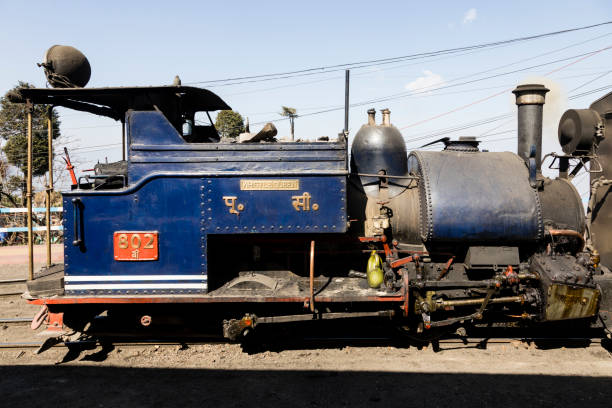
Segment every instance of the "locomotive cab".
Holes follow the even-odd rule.
[[[217,262],[220,270],[214,280],[217,289],[239,274],[241,248],[233,243],[241,235],[261,234],[269,237],[279,234],[296,235],[301,246],[305,235],[340,234],[346,231],[345,191],[346,145],[344,138],[329,142],[273,143],[221,143],[214,126],[195,126],[184,131],[184,125],[193,121],[195,113],[229,109],[228,105],[210,91],[191,87],[170,86],[143,88],[55,89],[23,89],[21,97],[33,102],[72,107],[123,120],[126,131],[127,161],[97,165],[94,177],[79,177],[78,184],[64,194],[64,224],[65,238],[64,292],[73,295],[119,294],[163,294],[208,293],[209,262]],[[208,241],[228,242],[229,256],[216,256],[226,251],[224,245],[209,254]],[[31,284],[31,293],[36,294],[35,286]],[[251,247],[269,245],[260,243]]]

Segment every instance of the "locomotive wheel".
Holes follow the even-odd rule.
[[[74,310],[70,308],[67,308],[64,315],[64,326],[70,330],[74,332],[83,332],[87,331],[97,314],[99,314],[99,310]]]
[[[455,332],[458,326],[459,325],[452,325],[441,327],[434,327],[426,330],[422,329],[419,333],[419,325],[412,322],[409,323],[405,322],[401,322],[394,325],[396,332],[404,339],[409,340],[410,344],[419,347],[427,346],[429,343],[433,343],[444,336]]]

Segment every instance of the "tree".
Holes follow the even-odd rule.
[[[298,117],[296,109],[290,107],[282,106],[282,109],[281,116],[288,117],[290,122],[290,126],[291,138],[292,142],[294,139],[294,119]]]
[[[5,96],[0,99],[0,137],[6,141],[3,149],[9,164],[18,167],[25,176],[27,172],[27,121],[25,104],[14,104]],[[47,113],[50,105],[34,105],[32,112],[33,159],[33,176],[43,176],[48,171]],[[53,110],[52,117],[53,136],[56,140],[60,135],[59,127],[60,123],[58,114]],[[9,92],[16,91],[21,87],[34,87],[27,83],[20,81],[18,85]]]
[[[21,177],[15,176],[9,176],[9,166],[7,162],[4,157],[0,157],[0,206],[8,206],[17,207],[19,206],[13,194],[16,189],[20,188],[22,180]],[[17,180],[17,185],[14,184]],[[14,179],[17,177],[18,180]]]
[[[22,195],[21,201],[25,203],[25,176],[27,172],[27,121],[25,104],[11,103],[6,95],[0,99],[0,138],[6,140],[2,148],[8,164],[16,167],[23,173],[23,177],[16,175],[8,176],[7,170],[2,178],[1,195],[9,200],[11,204],[15,204],[14,200],[10,199],[15,191],[21,191]],[[34,105],[32,109],[33,163],[33,176],[43,176],[48,171],[47,116],[49,105]],[[53,136],[57,139],[60,135],[58,114],[53,110],[52,115]],[[34,86],[21,81],[8,93],[17,91],[21,88]]]
[[[240,133],[242,133],[244,128],[244,124],[242,116],[237,112],[230,110],[224,110],[219,112],[215,122],[215,126],[220,135],[222,139],[236,139]]]

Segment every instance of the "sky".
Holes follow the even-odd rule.
[[[312,70],[308,75],[230,85],[205,81],[292,71],[416,54],[511,39],[595,24],[612,20],[612,2],[608,1],[422,1],[333,1],[283,2],[272,1],[194,2],[128,1],[80,2],[0,1],[0,56],[0,92],[4,93],[22,80],[43,88],[46,83],[42,70],[36,66],[52,44],[73,45],[87,56],[93,69],[89,87],[169,85],[177,74],[185,85],[203,86],[217,93],[235,110],[254,124],[250,129],[255,132],[267,121],[274,120],[281,137],[289,135],[289,123],[280,117],[281,105],[297,108],[296,138],[334,137],[343,129],[344,77],[343,70]],[[544,113],[544,152],[562,152],[556,140],[558,120],[567,108],[585,108],[611,88],[580,95],[612,84],[612,49],[612,24],[546,38],[452,54],[351,69],[350,102],[349,140],[366,120],[366,109],[391,109],[391,122],[400,129],[410,150],[442,137],[476,136],[482,139],[482,148],[494,151],[516,151],[516,108],[511,90],[520,83],[539,82],[550,88]],[[67,146],[80,169],[91,168],[97,160],[116,160],[121,158],[121,127],[116,121],[58,108],[62,122],[60,147]],[[585,175],[576,177],[575,183],[584,196],[588,184]],[[387,99],[370,103],[364,101]]]

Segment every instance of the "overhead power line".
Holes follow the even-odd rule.
[[[426,119],[419,121],[413,123],[400,128],[403,129],[421,124],[456,112],[475,105],[491,99],[495,97],[510,91],[512,89],[507,89],[477,100],[442,113]],[[612,44],[610,46],[585,54],[579,58],[571,62],[560,67],[558,67],[546,73],[544,76],[550,75],[554,73],[562,70],[570,66],[609,49],[612,48]]]
[[[601,23],[567,29],[551,32],[528,36],[518,37],[511,39],[440,50],[428,52],[424,52],[399,56],[386,58],[369,60],[301,69],[297,70],[265,74],[235,77],[201,81],[187,82],[184,84],[214,84],[249,80],[254,82],[266,80],[281,79],[292,77],[331,72],[347,69],[357,69],[414,59],[421,59],[430,57],[467,51],[471,50],[527,41],[537,39],[555,36],[568,33],[590,29],[606,25],[612,24],[612,21],[601,22]]]
[[[612,84],[601,87],[583,92],[569,97],[568,99],[571,100],[577,99],[588,95],[612,88]]]
[[[419,96],[434,96],[455,93],[471,92],[475,90],[462,90],[454,92],[441,93],[437,91],[483,81],[490,79],[549,65],[559,62],[570,60],[579,57],[589,57],[591,54],[600,52],[601,50],[580,54],[535,65],[471,80],[455,83],[459,80],[475,76],[484,73],[511,66],[526,61],[531,60],[595,40],[604,37],[608,36],[612,33],[607,33],[593,38],[566,46],[534,56],[492,68],[448,80],[443,85],[436,88],[424,87],[413,90],[409,92],[402,92],[360,102],[351,104],[351,108],[408,97]],[[322,110],[301,114],[300,117],[317,115],[344,109],[344,106],[337,105],[326,108],[322,107]],[[63,131],[73,129],[115,127],[119,125],[115,124],[113,125],[103,125],[62,128]],[[254,125],[264,124],[270,122],[280,122],[288,119],[286,118],[276,118],[251,123]],[[612,71],[607,71],[602,75],[592,80],[588,83],[595,81],[601,77],[606,75]],[[505,86],[499,86],[497,87],[481,88],[486,89],[501,88]],[[499,93],[506,92],[504,90]]]
[[[353,108],[361,106],[425,94],[441,90],[479,82],[494,78],[505,76],[532,69],[546,66],[561,62],[573,60],[572,62],[547,72],[545,76],[562,70],[585,59],[612,48],[612,45],[601,49],[550,61],[514,70],[508,71],[457,83],[452,83],[459,78],[451,79],[444,85],[435,88],[427,87],[420,88],[407,92],[403,92],[380,97],[368,100],[353,103],[348,107]],[[453,110],[400,128],[403,129],[433,120],[446,115],[466,108],[493,98],[507,92],[512,89],[503,89],[501,91],[489,96]],[[301,114],[300,117],[305,117],[323,114],[344,109],[344,106],[340,105],[309,113]],[[276,118],[269,120],[264,120],[252,123],[250,125],[258,125],[270,122],[275,123],[287,120],[287,118]],[[551,52],[547,52],[538,56],[549,54]],[[466,78],[466,75],[460,78]]]
[[[481,74],[494,71],[524,62],[529,61],[564,50],[587,43],[591,43],[596,40],[612,35],[610,31],[608,33],[594,37],[537,55],[526,58],[482,71],[473,73],[462,77],[458,77],[451,80],[446,81],[446,83],[454,82]],[[289,88],[340,79],[345,75],[337,76],[338,75],[315,80],[293,83],[276,86],[249,90],[226,94],[224,96],[234,96],[254,93],[258,93],[285,88]],[[403,64],[398,66],[376,70],[377,71],[364,72],[352,75],[353,78],[358,77],[362,77],[370,75],[378,74],[379,72],[411,66],[418,64],[422,64],[422,62],[414,62],[409,64]],[[484,49],[465,52],[430,60],[428,62],[438,61],[443,59],[454,58],[484,51]],[[207,86],[210,87],[228,86],[248,83],[250,81],[227,84],[213,85]]]
[[[569,92],[573,92],[591,83],[596,81],[609,74],[612,73],[612,69],[608,71],[603,73],[595,78],[592,79],[576,87],[569,91]]]
[[[426,135],[411,139],[409,141],[430,138],[444,134],[459,131],[508,118],[506,114],[480,120],[453,128],[442,129]],[[560,59],[546,63],[526,68],[527,69],[546,65],[579,57],[579,59],[575,60],[570,63],[550,71],[546,75],[559,71],[568,67],[589,57],[611,48],[611,45],[605,48],[567,58]],[[569,97],[570,100],[575,99],[601,91],[612,87],[612,84],[602,87],[583,92]],[[355,107],[383,100],[388,100],[392,98],[399,97],[399,95],[393,95],[386,98],[380,98],[350,105]],[[316,115],[341,109],[343,107],[333,107],[325,110],[299,115],[302,117]],[[574,89],[579,89],[607,75],[612,71],[606,71]],[[93,148],[92,151],[101,149],[94,149],[101,146],[101,148],[120,145],[118,144],[109,144],[105,145],[78,148],[72,150],[85,150]],[[101,125],[97,126],[86,126],[65,129],[77,129],[103,127],[112,127],[117,125]],[[287,119],[280,117],[279,119],[252,123],[254,125],[270,122],[276,122]],[[501,92],[480,100],[471,103],[468,106],[482,101],[507,91],[506,89]],[[462,84],[456,84],[432,89],[434,91]],[[432,92],[428,90],[414,93],[406,96],[416,95]],[[491,78],[491,76],[470,81],[466,83],[471,83]],[[509,74],[517,71],[513,71],[492,76],[499,76]],[[489,130],[497,130],[500,126]]]
[[[466,123],[452,128],[442,129],[425,134],[417,135],[417,137],[410,138],[407,142],[433,138],[445,134],[480,126],[485,124],[502,120],[509,117],[514,116],[512,113],[506,113],[479,120],[478,121]],[[503,122],[478,136],[479,139],[483,139],[498,134],[514,132],[516,129],[493,133],[491,132],[504,126],[513,121],[512,117],[511,119]],[[567,99],[572,100],[612,87],[612,84],[571,96]],[[605,76],[605,72],[604,75],[599,75],[597,78],[589,80],[576,87],[573,90],[579,89]],[[491,139],[487,142],[506,140],[511,138],[504,138],[502,139]]]

